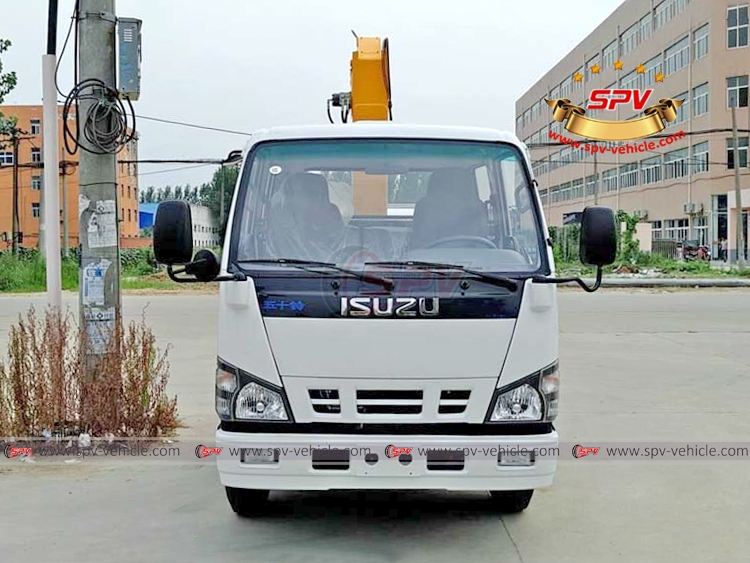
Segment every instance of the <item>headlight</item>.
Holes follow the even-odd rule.
[[[544,396],[547,407],[547,414],[546,418],[551,421],[555,419],[558,413],[559,395],[560,380],[558,363],[556,361],[553,365],[543,370],[540,384],[541,390]]]
[[[232,397],[238,386],[236,373],[225,366],[219,365],[216,372],[215,396],[216,400],[216,411],[220,418],[227,419],[231,418],[231,413]]]
[[[496,400],[490,419],[491,422],[508,421],[537,421],[543,419],[543,405],[541,397],[539,393],[535,388],[528,384],[523,384],[499,395]]]
[[[558,410],[559,384],[559,378],[558,361],[514,383],[512,388],[496,392],[488,422],[539,421],[543,420],[552,421],[556,418]]]
[[[289,420],[282,395],[255,382],[251,382],[243,387],[237,396],[235,408],[235,418],[246,420]]]

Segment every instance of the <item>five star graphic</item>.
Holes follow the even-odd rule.
[[[572,75],[574,82],[582,82],[584,76],[579,72]],[[624,63],[620,60],[613,62],[615,70],[623,70]],[[655,82],[663,82],[665,76],[662,72],[658,72],[654,77]],[[645,74],[646,68],[644,64],[639,64],[636,68],[637,74]],[[600,74],[601,67],[597,64],[590,67],[592,74]]]

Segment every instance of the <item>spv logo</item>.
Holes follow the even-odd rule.
[[[195,452],[197,458],[203,459],[208,457],[212,455],[220,455],[223,448],[219,447],[207,447],[203,445],[197,445]]]
[[[585,447],[581,445],[575,445],[572,449],[572,455],[576,458],[581,458],[591,454],[592,455],[596,455],[600,449],[597,447]]]
[[[615,110],[618,105],[622,105],[626,106],[630,104],[637,111],[642,111],[645,107],[648,100],[653,92],[653,89],[642,91],[635,89],[593,89],[590,95],[590,102],[586,108],[590,110]]]
[[[585,109],[572,103],[569,98],[543,99],[552,110],[554,120],[563,124],[566,131],[587,139],[606,141],[626,141],[644,138],[657,134],[665,129],[665,123],[674,122],[677,118],[677,112],[685,100],[665,98],[659,100],[658,104],[647,107],[647,103],[654,90],[624,89],[609,89],[593,89],[589,94],[589,102]],[[617,121],[594,119],[585,115],[587,110],[614,110],[621,106],[630,107],[639,112],[643,111],[643,117]],[[660,71],[654,74],[654,70],[641,63],[636,68],[637,75],[644,75],[650,84],[663,81],[664,76]],[[587,75],[598,75],[602,68],[596,63],[587,70]],[[613,63],[615,72],[624,72],[624,62],[619,60]],[[573,76],[574,83],[583,82],[584,75],[577,71]]]
[[[394,458],[398,457],[402,454],[409,455],[413,448],[409,447],[398,447],[394,445],[388,445],[385,449],[385,453],[386,457],[390,458]]]
[[[8,459],[12,459],[21,455],[32,456],[32,447],[16,447],[9,445],[7,445],[4,450],[4,454]]]

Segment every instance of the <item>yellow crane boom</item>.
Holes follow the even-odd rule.
[[[329,119],[333,122],[330,112],[330,106],[341,108],[341,121],[347,123],[351,114],[351,121],[374,120],[380,121],[392,120],[392,110],[389,57],[389,44],[387,38],[382,41],[379,37],[359,37],[355,35],[357,42],[357,49],[352,54],[350,69],[350,92],[334,93],[329,101]]]
[[[334,122],[330,112],[331,105],[341,108],[341,121],[347,124],[350,114],[352,121],[385,121],[392,120],[392,110],[388,38],[381,41],[379,37],[359,37],[355,34],[358,49],[352,53],[350,68],[350,92],[333,94],[328,101],[328,115],[330,122]],[[386,215],[388,204],[388,175],[371,175],[356,170],[352,177],[353,203],[357,214],[374,215]]]

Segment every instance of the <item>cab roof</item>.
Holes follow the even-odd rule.
[[[343,124],[334,124],[274,127],[256,132],[245,147],[245,152],[260,142],[279,140],[325,139],[338,138],[399,138],[416,139],[503,142],[515,145],[525,153],[525,148],[514,134],[488,128],[404,124],[393,122],[372,121]]]

